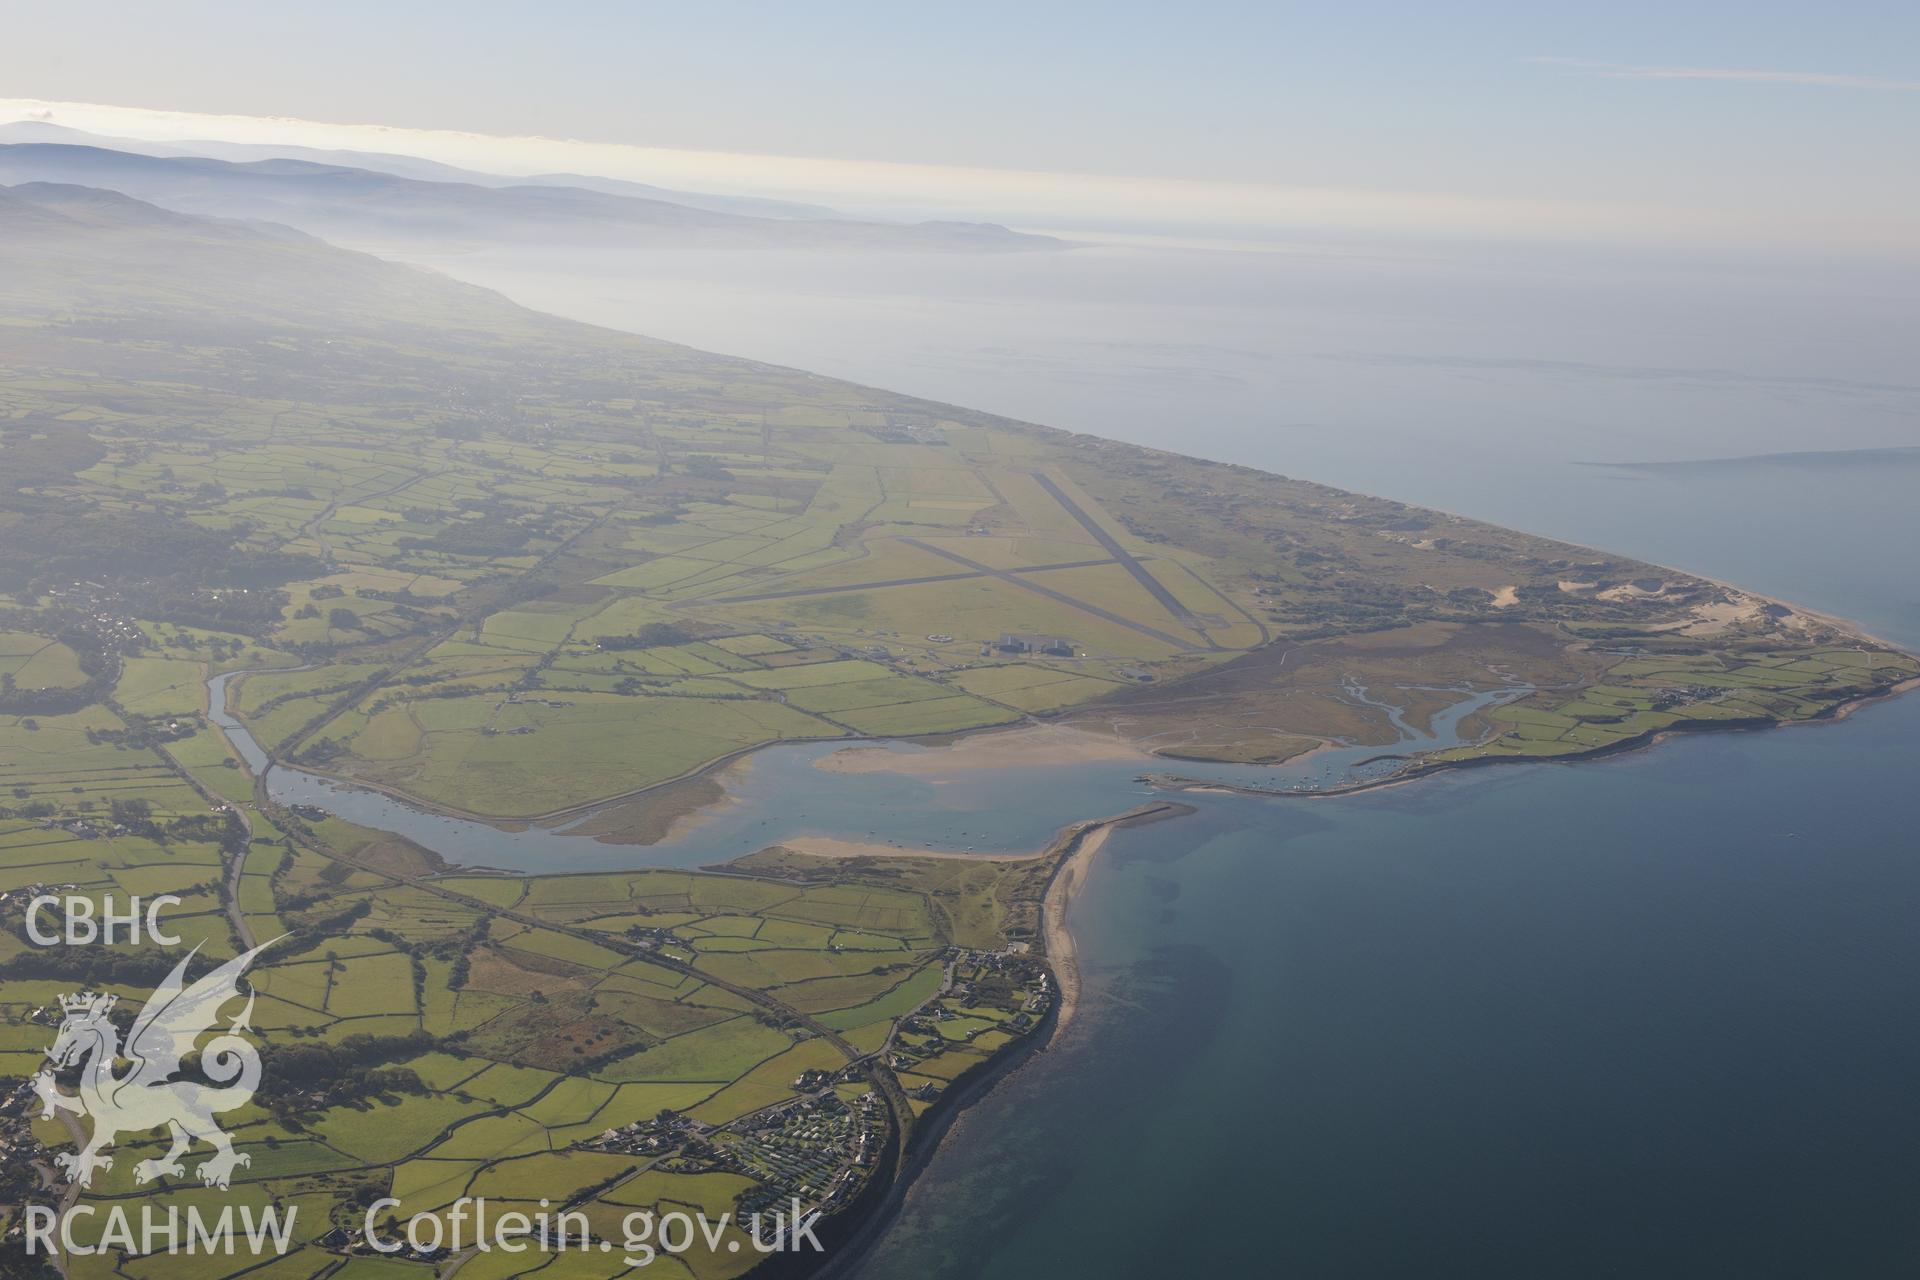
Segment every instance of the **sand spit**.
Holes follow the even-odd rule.
[[[959,859],[975,861],[1026,861],[1046,856],[1050,849],[1025,852],[965,851],[948,848],[917,847],[816,835],[781,838],[777,847],[806,856],[825,858],[873,857]]]
[[[825,755],[814,762],[814,768],[843,773],[891,772],[933,780],[961,771],[1083,763],[1110,760],[1147,762],[1155,758],[1132,744],[1109,735],[1055,725],[1039,725],[969,734],[944,747],[908,753],[876,746],[853,746]]]
[[[1081,998],[1082,978],[1076,945],[1068,920],[1074,895],[1086,884],[1094,861],[1115,829],[1168,820],[1196,812],[1192,806],[1169,802],[1144,805],[1114,817],[1078,823],[1063,830],[1049,847],[1048,854],[1066,849],[1066,856],[1056,868],[1042,903],[1042,931],[1047,958],[1059,990],[1054,1035],[1062,1035],[1073,1018]]]
[[[1072,1020],[1080,999],[1081,981],[1076,944],[1067,922],[1068,910],[1075,892],[1083,885],[1094,858],[1107,842],[1111,828],[1103,828],[1086,836],[1058,870],[1045,896],[1042,913],[1046,950],[1058,989],[1058,1009],[1054,1034],[1063,1034]]]

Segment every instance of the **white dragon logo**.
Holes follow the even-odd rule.
[[[199,1038],[213,1028],[223,1005],[241,995],[239,977],[269,942],[240,955],[188,986],[183,976],[198,947],[181,960],[142,1007],[122,1048],[117,1028],[107,1018],[117,996],[85,992],[59,998],[65,1016],[47,1056],[54,1065],[34,1076],[33,1085],[49,1119],[60,1110],[92,1119],[90,1138],[77,1152],[56,1154],[55,1160],[77,1187],[89,1187],[96,1169],[112,1169],[112,1157],[102,1154],[118,1134],[143,1134],[166,1126],[173,1144],[161,1158],[141,1160],[133,1169],[137,1184],[185,1174],[181,1159],[196,1140],[212,1145],[215,1154],[197,1167],[198,1176],[206,1185],[226,1189],[236,1168],[250,1164],[250,1155],[234,1151],[231,1138],[213,1118],[247,1104],[258,1087],[262,1068],[257,1048],[238,1033],[248,1030],[254,997],[249,989],[246,1008],[201,1051],[200,1068],[207,1081],[174,1078]],[[54,1070],[75,1067],[90,1058],[81,1072],[77,1096],[63,1092],[55,1082]],[[132,1066],[125,1074],[115,1075],[116,1061],[124,1056]]]

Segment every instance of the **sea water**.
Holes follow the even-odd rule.
[[[963,1116],[861,1274],[870,1278],[1275,1275],[1310,1277],[1857,1277],[1911,1274],[1920,1258],[1920,887],[1920,696],[1868,706],[1841,723],[1678,739],[1626,758],[1472,771],[1319,803],[1211,798],[1193,818],[1114,833],[1072,911],[1087,1005],[1063,1039]],[[1567,470],[1559,504],[1579,535],[1854,617],[1893,640],[1920,648],[1920,515],[1897,468],[1815,468],[1614,479]]]

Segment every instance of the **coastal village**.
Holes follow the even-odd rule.
[[[853,1063],[837,1071],[806,1070],[790,1082],[796,1096],[714,1127],[671,1111],[604,1131],[585,1145],[593,1149],[642,1156],[682,1172],[732,1172],[755,1179],[758,1185],[737,1201],[744,1215],[797,1198],[829,1213],[856,1195],[888,1139],[883,1105],[870,1080],[868,1063]],[[1046,965],[1017,944],[1007,949],[983,952],[955,948],[944,958],[945,972],[939,993],[901,1018],[889,1046],[871,1056],[897,1077],[922,1111],[943,1096],[959,1076],[985,1064],[993,1052],[1040,1027],[1055,1000],[1052,976]]]

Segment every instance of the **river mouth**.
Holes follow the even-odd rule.
[[[207,681],[209,715],[278,805],[316,807],[357,825],[398,835],[434,853],[450,865],[531,873],[592,871],[643,866],[690,868],[721,863],[787,839],[826,839],[899,852],[971,853],[983,856],[1029,854],[1065,824],[1134,807],[1153,794],[1141,781],[1141,762],[1110,759],[967,770],[934,779],[882,767],[847,773],[814,767],[821,758],[850,746],[844,741],[774,744],[752,753],[752,768],[721,773],[725,796],[649,844],[608,843],[595,839],[592,811],[549,826],[525,822],[502,825],[434,811],[391,795],[273,761],[227,705],[229,684],[247,672],[227,672]],[[1391,703],[1360,689],[1367,701],[1385,708],[1402,741],[1390,746],[1335,745],[1275,766],[1181,762],[1182,777],[1276,795],[1333,788],[1388,776],[1411,754],[1459,744],[1458,727],[1475,712],[1525,690],[1468,693],[1435,716],[1431,730],[1414,729]],[[894,741],[857,744],[906,759],[945,749]]]

